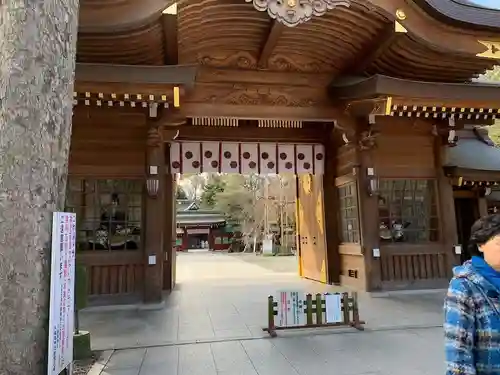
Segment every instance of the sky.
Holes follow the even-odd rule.
[[[469,2],[477,5],[495,9],[500,9],[500,0],[469,0]]]

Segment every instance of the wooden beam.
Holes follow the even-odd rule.
[[[358,117],[364,117],[370,115],[377,115],[377,116],[390,114],[390,98],[381,97],[380,98],[366,99],[353,101],[346,103],[346,110],[351,116]]]
[[[162,21],[164,36],[164,43],[165,65],[174,65],[178,64],[178,23],[177,14],[162,14]]]
[[[470,83],[457,83],[425,82],[402,79],[380,75],[376,75],[362,79],[357,78],[353,79],[348,77],[344,80],[337,81],[329,87],[330,94],[334,99],[350,101],[381,96],[393,97],[392,105],[420,106],[437,107],[473,108],[494,109],[498,108],[498,103],[500,99],[500,85],[494,84],[474,82]]]
[[[99,93],[105,94],[104,100],[116,100],[110,98],[112,94],[116,94],[118,100],[125,100],[117,96],[134,95],[141,95],[144,101],[147,101],[150,94],[161,98],[165,95],[165,101],[173,101],[174,97],[174,87],[178,87],[173,84],[152,84],[109,82],[97,82],[93,81],[89,82],[85,81],[76,81],[74,87],[74,92],[81,94],[90,92],[92,99],[98,98]],[[180,97],[184,97],[186,91],[183,87],[179,87],[179,93]],[[140,103],[141,100],[137,99],[133,99]],[[129,101],[133,101],[131,97]]]
[[[268,60],[276,46],[280,37],[284,30],[285,25],[275,20],[272,23],[266,40],[261,51],[258,63],[259,68],[266,68],[267,66]]]
[[[269,119],[305,121],[332,122],[336,117],[337,111],[332,107],[321,106],[299,107],[276,106],[270,105],[247,105],[243,104],[239,105],[210,103],[200,103],[188,102],[181,106],[180,110],[185,117],[229,117],[241,119]]]
[[[324,140],[325,128],[325,124],[316,124],[318,125],[305,128],[260,128],[256,126],[242,127],[228,127],[206,126],[183,125],[175,128],[180,132],[175,140],[220,141],[224,141],[229,142],[233,141],[272,142],[313,143],[320,143]]]
[[[231,83],[206,83],[198,82],[195,89],[186,98],[180,109],[186,117],[230,117],[244,119],[269,119],[292,120],[325,121],[332,121],[332,104],[325,87],[318,87],[296,86],[290,83],[269,85],[265,83],[254,84],[235,81]]]
[[[392,45],[402,36],[405,35],[406,31],[396,20],[395,23],[391,23],[386,25],[375,39],[370,42],[371,48],[367,50],[363,49],[355,57],[350,63],[346,65],[346,69],[343,71],[343,75],[361,75]]]
[[[189,85],[194,83],[198,67],[197,65],[155,66],[112,64],[76,63],[75,76],[75,81],[105,82],[124,83],[133,84],[137,83],[148,84],[180,84]]]
[[[307,73],[285,72],[280,72],[264,70],[257,71],[253,70],[225,69],[206,66],[200,66],[197,72],[196,79],[196,83],[213,83],[222,84],[224,83],[234,85],[235,83],[242,84],[264,84],[268,86],[272,85],[313,87],[326,88],[331,77],[330,73]]]

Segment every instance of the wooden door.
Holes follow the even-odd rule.
[[[297,187],[299,248],[300,276],[325,283],[327,282],[326,261],[326,243],[324,229],[323,187],[322,180],[322,176],[308,175],[304,175],[297,178]]]

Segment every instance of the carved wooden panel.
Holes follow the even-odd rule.
[[[212,172],[249,174],[253,173],[268,174],[284,173],[303,174],[313,174],[322,175],[324,171],[324,146],[319,144],[286,144],[269,142],[261,143],[207,142],[174,142],[171,146],[171,163],[170,167],[172,173],[191,173]]]
[[[263,105],[281,107],[300,107],[307,108],[319,106],[331,106],[331,101],[325,87],[310,87],[286,85],[285,84],[277,85],[242,83],[198,83],[196,89],[189,96],[186,100],[190,103],[219,104],[258,106]]]
[[[214,67],[232,68],[253,69],[257,67],[257,60],[255,56],[248,52],[244,51],[239,51],[235,53],[234,51],[219,51],[215,53],[212,51],[210,55],[198,55],[198,62],[202,65],[206,65]]]

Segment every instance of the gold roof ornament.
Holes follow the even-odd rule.
[[[326,12],[339,6],[349,7],[351,4],[351,0],[267,0],[245,0],[247,3],[252,2],[254,7],[259,11],[267,11],[270,17],[289,27],[293,27],[308,21],[314,16],[323,16]]]
[[[481,57],[492,59],[500,59],[500,42],[498,41],[486,41],[478,40],[478,43],[482,44],[486,49],[485,51],[480,53],[476,54],[476,56]]]
[[[397,9],[396,12],[396,18],[400,20],[406,20],[407,17],[405,11],[401,9]]]

